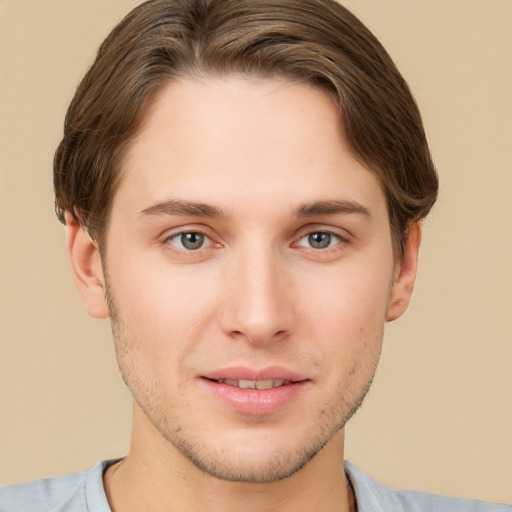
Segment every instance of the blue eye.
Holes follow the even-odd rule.
[[[203,248],[206,243],[211,240],[205,235],[203,233],[191,231],[192,232],[181,232],[174,235],[168,238],[170,243],[181,249],[189,251],[197,250]]]
[[[308,246],[314,249],[326,249],[338,244],[342,238],[335,234],[330,232],[319,231],[317,232],[312,232],[302,237],[299,242],[299,245],[304,246]]]

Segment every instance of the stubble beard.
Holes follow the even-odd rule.
[[[260,484],[274,482],[285,479],[302,469],[318,454],[337,432],[341,430],[361,405],[371,386],[380,354],[376,357],[365,386],[361,389],[347,389],[341,386],[337,391],[338,400],[327,404],[316,416],[315,426],[302,441],[300,445],[289,451],[280,448],[274,449],[263,463],[256,464],[243,450],[233,453],[232,445],[228,451],[211,446],[178,423],[171,423],[166,406],[167,400],[159,388],[158,383],[151,379],[150,372],[137,371],[136,365],[138,344],[131,334],[118,309],[112,296],[111,290],[106,283],[106,294],[118,366],[124,381],[138,405],[161,436],[199,470],[215,478],[231,482]],[[196,432],[202,432],[199,425]]]

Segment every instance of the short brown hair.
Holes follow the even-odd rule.
[[[430,154],[418,108],[405,81],[388,54],[372,33],[349,11],[334,0],[150,0],[135,8],[117,25],[100,47],[96,59],[81,82],[67,112],[63,138],[56,152],[54,163],[54,180],[57,215],[62,222],[67,210],[88,229],[92,236],[102,243],[114,195],[121,176],[122,159],[130,142],[135,136],[150,102],[166,84],[183,76],[239,74],[281,78],[313,84],[329,92],[339,104],[341,128],[353,153],[364,165],[377,174],[385,192],[395,251],[401,253],[409,225],[427,215],[437,196],[438,179]]]

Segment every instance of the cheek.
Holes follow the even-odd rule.
[[[167,360],[167,364],[179,362],[198,343],[215,314],[215,288],[211,276],[202,276],[200,270],[185,266],[175,268],[158,262],[148,262],[146,258],[126,257],[120,265],[108,271],[109,288],[124,332],[124,337],[140,348],[144,347],[144,357],[153,359],[155,364]]]
[[[373,266],[367,266],[360,268],[354,266],[341,269],[337,272],[332,272],[323,276],[311,275],[303,286],[300,293],[304,299],[304,305],[303,314],[315,317],[320,325],[338,325],[340,332],[347,331],[354,333],[365,331],[370,332],[376,329],[381,330],[384,323],[391,287],[392,274],[391,265],[387,266],[377,264]]]
[[[367,375],[372,372],[379,357],[390,290],[391,271],[377,265],[373,271],[368,271],[369,266],[359,270],[353,267],[333,274],[323,282],[329,286],[321,288],[318,281],[311,280],[301,294],[309,299],[304,305],[299,318],[309,319],[309,323],[303,327],[317,340],[318,346],[328,364],[335,366],[333,373],[337,375],[362,374]]]

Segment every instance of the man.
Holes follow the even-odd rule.
[[[4,489],[0,509],[11,510],[263,510],[511,510],[507,507],[410,493],[395,493],[379,485],[348,463],[343,467],[344,425],[364,398],[374,374],[381,347],[384,323],[404,313],[413,289],[422,222],[436,199],[437,181],[417,109],[404,81],[381,46],[360,22],[338,4],[322,1],[151,1],[135,9],[104,42],[96,60],[79,87],[67,115],[65,133],[55,158],[55,185],[58,215],[67,225],[68,250],[76,282],[88,312],[94,317],[111,319],[120,370],[135,400],[131,449],[126,459],[100,463],[91,472]]]

